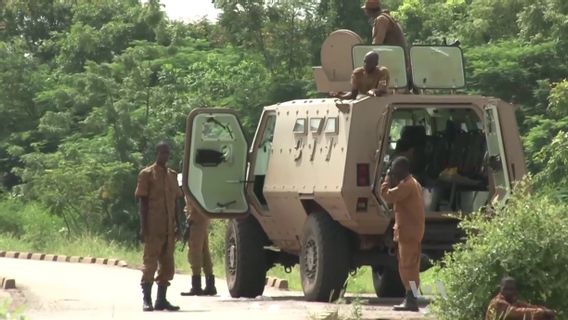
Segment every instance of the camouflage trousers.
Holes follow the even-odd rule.
[[[192,275],[197,276],[201,275],[202,268],[204,273],[207,277],[208,276],[213,274],[213,267],[208,242],[209,235],[208,231],[209,223],[209,219],[197,213],[192,213],[190,220],[190,229],[188,243],[188,260],[191,266]]]

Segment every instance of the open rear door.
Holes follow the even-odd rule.
[[[248,214],[249,206],[245,194],[245,182],[248,146],[244,133],[236,113],[228,109],[195,109],[188,115],[185,139],[185,147],[182,180],[184,193],[199,211],[210,218],[235,218]]]
[[[489,104],[484,107],[484,126],[487,142],[487,155],[486,164],[490,169],[495,187],[495,193],[493,200],[497,200],[501,201],[506,199],[509,195],[511,191],[511,186],[503,140],[499,118],[499,114],[496,105]]]

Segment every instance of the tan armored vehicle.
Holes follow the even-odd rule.
[[[238,114],[228,109],[196,109],[188,116],[183,174],[183,189],[203,213],[212,218],[231,218],[226,235],[226,273],[229,290],[233,297],[254,297],[263,293],[266,271],[279,263],[288,269],[299,263],[305,298],[311,301],[327,301],[337,298],[350,272],[362,266],[372,266],[376,291],[378,296],[401,296],[403,291],[397,271],[392,238],[393,213],[378,194],[379,184],[394,156],[401,154],[411,158],[413,175],[422,183],[426,213],[426,230],[422,245],[424,262],[439,259],[462,237],[455,214],[468,214],[486,206],[502,203],[510,191],[512,183],[525,175],[526,169],[513,106],[496,98],[455,94],[465,84],[462,50],[454,46],[414,46],[408,50],[411,67],[408,71],[404,51],[399,47],[363,45],[358,35],[341,29],[331,34],[322,46],[322,66],[313,69],[319,92],[350,90],[350,76],[354,67],[361,66],[365,54],[372,50],[379,52],[381,65],[387,66],[391,74],[390,93],[383,97],[360,96],[356,101],[324,98],[289,101],[265,107],[253,139],[248,142],[239,123]],[[408,73],[422,94],[407,94]]]

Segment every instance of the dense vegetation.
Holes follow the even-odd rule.
[[[137,0],[66,1],[52,0],[4,0],[0,4],[0,196],[5,199],[1,205],[32,209],[0,215],[0,234],[26,238],[40,248],[53,233],[74,240],[88,234],[127,245],[135,244],[138,222],[133,194],[137,172],[153,160],[153,144],[167,138],[173,145],[172,167],[176,168],[181,158],[185,115],[194,107],[221,106],[237,109],[248,132],[252,133],[263,105],[296,98],[316,95],[309,67],[319,64],[319,47],[326,35],[334,29],[349,28],[369,39],[370,28],[357,0],[298,0],[276,1],[254,0],[216,0],[214,4],[224,12],[215,25],[206,21],[184,23],[168,20],[157,0],[141,3]],[[560,203],[568,198],[568,69],[568,2],[561,0],[383,0],[401,22],[411,43],[441,43],[444,38],[460,40],[466,57],[468,92],[499,97],[520,106],[519,119],[528,162],[539,194],[535,200],[543,215],[535,215],[529,224],[566,209]],[[488,264],[487,285],[502,271],[518,271],[502,261],[500,269]],[[441,306],[444,311],[470,309],[479,312],[480,305],[467,306],[462,300]],[[566,224],[537,229],[551,235]],[[497,239],[502,235],[488,225],[486,231]],[[558,291],[550,291],[536,299],[547,300]],[[450,273],[446,281],[460,281],[457,273]],[[507,229],[499,232],[512,238],[519,235]],[[539,291],[538,283],[534,280],[527,289]],[[471,245],[486,248],[480,241]],[[531,269],[536,265],[518,264]]]

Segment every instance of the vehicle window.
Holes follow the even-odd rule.
[[[214,117],[209,117],[206,121],[202,123],[201,127],[202,139],[208,141],[234,141],[234,135],[229,125],[225,124],[218,120]]]
[[[310,121],[310,131],[315,134],[319,134],[321,130],[323,123],[323,118],[311,118]]]
[[[328,134],[334,134],[338,133],[338,118],[336,117],[328,117],[325,126],[325,133]]]
[[[306,118],[297,118],[293,128],[293,132],[296,133],[300,133],[305,134],[306,132],[307,127],[306,126]]]
[[[258,150],[256,156],[255,168],[254,169],[255,175],[265,175],[268,167],[268,164],[272,148],[272,143],[274,136],[275,127],[276,121],[276,115],[270,115],[267,119],[266,125],[263,133],[262,133],[260,142],[258,146]]]

